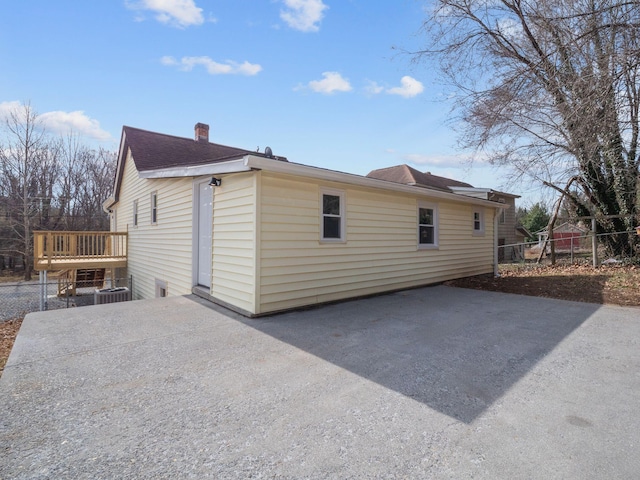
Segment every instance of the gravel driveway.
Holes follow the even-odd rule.
[[[0,382],[0,478],[337,478],[543,478],[636,478],[640,468],[640,403],[637,398],[640,387],[640,309],[613,307],[438,286],[251,320],[187,296],[28,314]]]
[[[40,310],[40,285],[37,279],[30,281],[22,281],[15,283],[0,283],[0,322],[20,317],[29,312],[36,312]],[[48,310],[52,310],[78,306],[92,305],[94,302],[93,294],[94,288],[86,288],[78,289],[78,295],[68,298],[60,298],[56,296],[57,290],[57,283],[53,282],[48,282],[46,286],[47,292],[47,306]]]

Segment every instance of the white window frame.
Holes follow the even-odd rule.
[[[321,188],[319,194],[320,231],[320,243],[342,243],[346,242],[346,196],[344,191],[340,190],[325,188]],[[334,218],[339,218],[340,236],[335,238],[331,237],[329,238],[325,238],[324,225],[324,221],[325,217]],[[325,214],[323,210],[324,202],[324,195],[336,196],[339,197],[339,215]]]
[[[472,216],[472,227],[474,236],[484,236],[485,232],[484,210],[474,210]]]
[[[166,280],[155,278],[155,298],[163,298],[168,296],[168,283]]]
[[[132,214],[133,220],[132,219],[133,227],[137,228],[139,223],[139,214],[138,205],[138,201],[137,199],[133,201],[133,202]]]
[[[416,211],[417,231],[417,243],[418,249],[439,249],[439,218],[438,205],[437,203],[423,202],[418,202]],[[430,226],[434,228],[433,237],[433,243],[420,243],[420,230],[422,226]],[[431,209],[433,212],[433,225],[425,224],[420,223],[420,209]]]
[[[158,221],[158,195],[157,191],[153,191],[150,195],[150,221],[151,225],[157,225]]]

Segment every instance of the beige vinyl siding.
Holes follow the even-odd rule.
[[[515,199],[506,197],[504,203],[510,207],[505,210],[505,222],[498,225],[498,238],[504,238],[506,244],[512,244],[517,242],[517,238],[515,230],[516,220],[515,215],[516,217]]]
[[[213,264],[211,294],[215,298],[255,314],[256,262],[256,214],[258,207],[256,200],[256,195],[260,173],[248,173],[225,176],[221,186],[214,189],[213,214]]]
[[[190,294],[192,285],[192,204],[193,190],[191,178],[169,179],[140,179],[129,152],[124,169],[119,200],[117,204],[117,231],[128,231],[128,274],[133,276],[133,299],[155,298],[155,280],[159,279],[167,282],[169,296]],[[151,194],[154,190],[158,195],[158,216],[156,225],[151,225]],[[138,199],[138,227],[133,227],[133,201]]]
[[[484,209],[485,236],[473,236],[473,211],[480,207],[426,198],[281,175],[263,173],[260,194],[261,239],[259,243],[260,255],[259,314],[267,312],[438,282],[454,278],[493,272],[493,208]],[[320,243],[320,208],[319,193],[321,188],[331,188],[344,191],[346,204],[346,243]],[[419,199],[438,205],[438,249],[419,250],[417,244],[417,211]]]

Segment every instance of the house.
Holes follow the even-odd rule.
[[[295,163],[274,155],[268,147],[263,154],[209,142],[209,126],[197,123],[194,140],[124,126],[122,134],[113,194],[103,205],[111,217],[111,231],[128,232],[128,274],[132,277],[134,299],[194,293],[250,316],[437,283],[456,278],[496,272],[497,221],[506,205],[495,201],[457,194],[445,189],[402,184]]]
[[[498,218],[497,235],[499,248],[498,252],[499,260],[512,259],[524,259],[524,253],[522,244],[525,240],[526,229],[524,230],[517,224],[515,214],[515,200],[521,196],[485,188],[477,188],[467,183],[431,174],[430,172],[421,172],[407,165],[399,165],[371,171],[366,177],[422,187],[437,189],[471,197],[498,202],[509,207],[502,210]]]

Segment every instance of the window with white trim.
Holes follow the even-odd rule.
[[[157,191],[155,191],[151,193],[151,199],[150,203],[151,209],[151,222],[152,226],[157,224],[158,198]]]
[[[138,201],[137,199],[133,201],[133,226],[136,227],[138,226]]]
[[[473,212],[473,235],[483,235],[485,230],[484,225],[484,213],[481,209]]]
[[[156,298],[160,298],[167,297],[168,295],[168,282],[165,280],[160,279],[156,278],[155,281],[155,296]]]
[[[345,200],[344,191],[324,189],[320,191],[321,213],[321,241],[326,242],[343,242],[345,239]]]
[[[418,248],[436,248],[438,245],[438,210],[436,204],[419,203],[418,208]]]

